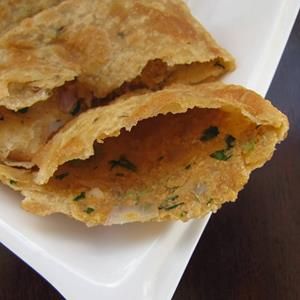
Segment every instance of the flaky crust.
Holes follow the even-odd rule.
[[[37,103],[29,108],[15,112],[0,106],[0,161],[4,161],[11,165],[17,166],[32,165],[31,161],[33,157],[38,151],[40,147],[44,146],[49,139],[68,121],[73,118],[72,114],[61,110],[59,104],[59,97],[55,95],[46,101]]]
[[[156,0],[152,1],[144,0],[98,0],[94,1],[84,0],[67,0],[59,5],[42,12],[32,18],[26,20],[3,36],[0,40],[0,104],[14,110],[29,106],[38,101],[46,100],[54,88],[62,85],[66,82],[77,78],[79,83],[89,87],[94,93],[96,97],[104,97],[124,83],[135,79],[140,76],[145,78],[158,76],[158,80],[169,83],[187,81],[191,83],[202,81],[209,77],[215,78],[234,68],[234,60],[225,50],[219,47],[207,31],[194,19],[182,0]],[[147,64],[158,60],[162,61],[166,70],[159,70],[157,74],[147,75],[147,70],[142,74]]]
[[[1,35],[8,31],[17,25],[26,18],[31,17],[43,10],[49,8],[58,4],[64,0],[37,0],[33,1],[23,0],[2,0],[0,3],[0,35]]]
[[[122,128],[126,128],[128,131],[141,120],[157,116],[158,114],[175,113],[182,113],[194,107],[205,108],[220,108],[224,106],[232,109],[239,110],[241,114],[245,116],[258,125],[265,124],[269,124],[278,129],[280,138],[286,130],[286,117],[271,105],[270,101],[262,101],[260,95],[239,86],[227,85],[217,82],[194,86],[176,85],[157,92],[134,96],[126,99],[122,97],[110,105],[90,110],[70,122],[55,135],[40,151],[33,159],[34,163],[40,168],[35,180],[39,184],[43,184],[47,182],[59,166],[70,160],[77,159],[86,159],[94,154],[93,145],[95,141],[102,143],[105,138],[119,135]]]
[[[288,128],[288,119],[268,102],[255,93],[239,86],[211,83],[195,86],[175,85],[158,92],[146,93],[119,100],[108,106],[87,111],[68,124],[44,147],[36,161],[40,167],[38,174],[5,166],[0,166],[0,177],[2,182],[21,192],[26,197],[22,204],[26,210],[39,215],[46,215],[59,212],[68,215],[89,225],[106,224],[119,224],[136,221],[186,220],[203,216],[210,211],[215,211],[225,202],[234,201],[247,181],[252,170],[261,166],[270,159],[278,142],[285,138]],[[211,126],[216,126],[221,131],[214,139],[207,141],[201,140],[201,134]],[[212,154],[225,147],[227,143],[229,153],[228,160],[216,159]],[[39,185],[34,182],[45,183],[61,163],[62,165],[47,184]],[[234,139],[230,148],[227,140],[229,135]],[[65,162],[76,158],[86,159],[81,161]],[[119,155],[123,161],[123,165],[118,162]],[[99,143],[92,147],[96,139]]]

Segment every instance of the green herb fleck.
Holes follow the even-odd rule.
[[[86,212],[88,214],[90,214],[94,212],[96,210],[94,208],[88,207],[83,211]]]
[[[67,172],[57,175],[55,175],[55,179],[62,180],[70,174]]]
[[[213,200],[213,198],[210,198],[207,202],[207,204],[208,206],[212,204]]]
[[[227,145],[227,149],[230,149],[234,147],[235,145],[236,138],[231,135],[227,135],[225,139],[226,145]]]
[[[159,209],[163,209],[167,211],[174,209],[184,204],[184,202],[180,202],[180,203],[175,204],[171,206],[166,207],[164,206],[160,206]]]
[[[159,207],[159,209],[163,209],[168,210],[172,209],[178,206],[183,204],[183,202],[181,203],[175,203],[175,205],[173,201],[177,199],[178,197],[179,199],[179,195],[170,195],[168,196],[167,196],[165,200],[163,202]]]
[[[85,199],[85,192],[81,192],[81,193],[73,198],[74,199],[72,200],[77,202],[83,199]]]
[[[137,168],[134,163],[133,163],[127,159],[124,155],[121,155],[119,159],[117,160],[113,160],[109,161],[110,166],[111,164],[111,169],[114,169],[116,167],[121,167],[133,172],[136,172]]]
[[[210,127],[205,130],[204,131],[200,139],[201,141],[205,142],[210,140],[218,136],[219,135],[219,131],[218,127],[214,126],[212,126]]]
[[[189,165],[185,166],[186,171],[187,170],[191,169],[191,164],[187,164]]]
[[[210,157],[221,161],[225,161],[229,160],[232,156],[232,152],[231,150],[235,145],[236,138],[231,135],[227,135],[225,138],[226,146],[226,148],[221,150],[218,150],[211,154],[210,153]]]
[[[10,179],[9,183],[12,185],[14,185],[18,183],[14,180]]]
[[[247,153],[248,153],[254,150],[255,148],[255,142],[253,141],[249,141],[245,143],[242,147],[244,152]]]
[[[79,100],[78,100],[70,112],[70,114],[74,116],[78,114],[79,113],[81,108],[81,104]]]
[[[20,113],[24,114],[28,112],[29,108],[28,107],[24,107],[24,108],[18,110],[17,112]]]
[[[182,211],[180,214],[181,219],[182,218],[186,217],[186,216],[188,212],[186,211]]]
[[[231,158],[232,155],[226,150],[224,148],[223,150],[219,150],[211,154],[210,153],[210,157],[211,157],[218,160],[222,161],[226,161]]]

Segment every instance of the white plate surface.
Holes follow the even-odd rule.
[[[167,300],[171,298],[188,262],[210,216],[186,223],[144,224],[132,224],[107,228],[101,227],[89,229],[83,225],[62,216],[42,218],[28,214],[19,207],[21,196],[0,185],[0,241],[36,270],[60,291],[68,300],[96,299],[127,300]],[[237,58],[238,70],[226,77],[227,82],[242,84],[264,95],[268,88],[300,6],[300,0],[187,0],[193,12],[219,42]]]

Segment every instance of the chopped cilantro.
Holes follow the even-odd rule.
[[[69,175],[69,173],[67,172],[57,175],[55,175],[55,178],[59,180],[63,180],[65,177]]]
[[[231,135],[227,135],[225,139],[226,145],[227,145],[227,149],[233,148],[235,145],[236,138]]]
[[[71,108],[70,114],[74,116],[78,114],[79,113],[81,108],[81,104],[79,100],[78,100],[72,109]]]
[[[72,200],[77,202],[83,199],[85,199],[85,192],[81,192],[81,193],[73,198],[74,199]]]
[[[22,108],[17,111],[18,113],[22,113],[23,114],[28,112],[29,108],[27,107],[23,107],[25,108]]]
[[[210,127],[205,130],[204,131],[200,139],[201,141],[205,142],[210,140],[218,136],[219,135],[219,131],[218,127],[214,126],[212,126]]]
[[[232,155],[226,150],[224,148],[223,150],[219,150],[211,154],[210,153],[210,157],[211,157],[218,160],[222,161],[226,161],[231,158]]]
[[[184,203],[185,202],[182,202],[175,204],[171,206],[166,207],[162,206],[159,207],[159,209],[163,209],[167,211],[177,208],[179,206],[183,205]]]
[[[12,185],[15,185],[17,182],[14,180],[10,179],[9,183]]]
[[[209,198],[209,199],[207,202],[208,207],[211,203],[212,205],[213,199],[214,198]]]
[[[174,203],[173,201],[177,199],[178,197],[179,199],[179,195],[170,195],[168,196],[167,196],[165,200],[163,202],[159,207],[159,209],[163,209],[168,210],[175,208],[180,205],[184,204],[183,202],[179,203],[172,204]]]
[[[232,149],[235,145],[236,138],[231,135],[227,135],[225,138],[226,146],[226,148],[221,150],[218,150],[211,154],[210,153],[210,157],[221,161],[225,161],[229,160],[232,156],[231,147]]]
[[[188,212],[186,211],[182,211],[180,214],[180,216],[181,218],[186,217],[186,216]]]
[[[90,214],[94,212],[95,210],[95,209],[91,207],[87,207],[84,211],[85,212],[88,214]]]
[[[244,152],[248,153],[254,150],[255,148],[255,142],[253,141],[249,141],[245,143],[242,147]]]
[[[133,163],[127,159],[124,155],[121,155],[119,159],[117,160],[113,160],[109,161],[110,166],[111,164],[111,169],[114,169],[116,167],[121,167],[133,172],[136,172],[137,168],[134,163]]]

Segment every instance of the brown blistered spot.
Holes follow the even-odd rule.
[[[105,32],[100,28],[92,25],[86,26],[83,25],[83,27],[77,31],[67,33],[63,34],[61,38],[64,45],[67,49],[70,49],[73,54],[73,59],[81,64],[87,73],[94,73],[95,68],[100,65],[105,63],[109,57],[110,43],[106,32]]]
[[[174,6],[171,12],[166,10],[162,12],[162,11],[149,7],[143,5],[137,2],[134,7],[134,11],[138,14],[145,15],[150,17],[145,21],[150,23],[149,27],[156,31],[173,37],[176,39],[184,41],[192,41],[198,38],[198,34],[191,23],[187,19],[185,15],[183,10],[178,8],[179,7]]]
[[[128,16],[128,12],[124,7],[124,5],[123,0],[112,0],[111,6],[110,13],[109,13],[111,17],[115,17],[119,19],[119,21],[124,21]]]

